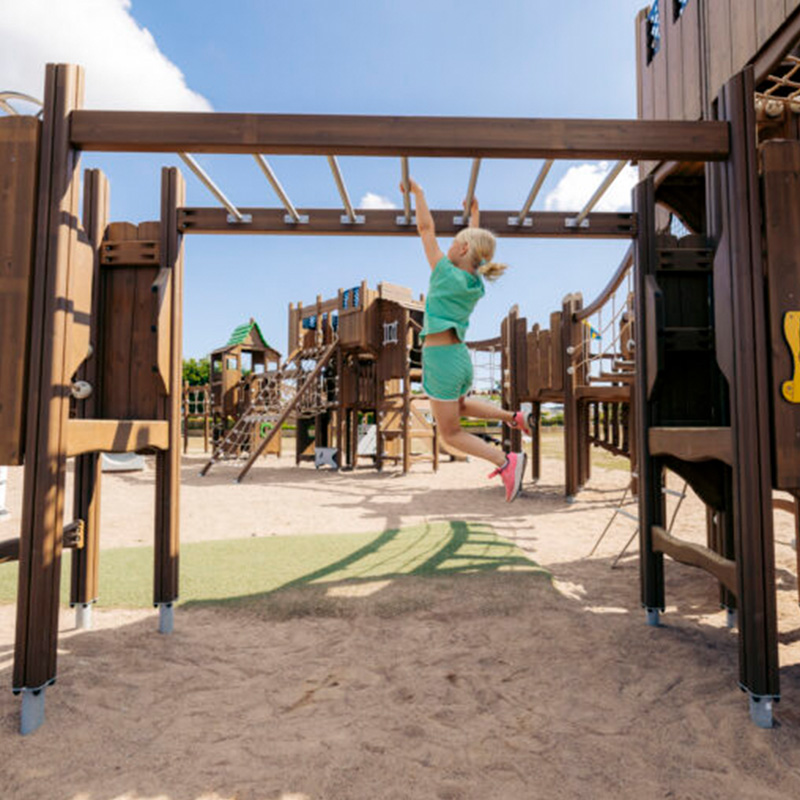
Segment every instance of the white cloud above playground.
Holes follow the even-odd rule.
[[[549,211],[581,211],[613,166],[608,162],[597,163],[586,163],[570,167],[552,191],[545,197],[545,209]],[[638,179],[638,168],[627,165],[606,192],[595,207],[595,211],[611,212],[628,211],[631,207],[631,192]]]
[[[0,18],[0,90],[19,91],[42,99],[45,63],[76,63],[86,68],[85,108],[144,110],[207,111],[212,107],[204,97],[190,89],[181,70],[162,53],[151,33],[133,18],[131,0],[5,0]],[[29,112],[28,108],[18,105],[19,110]]]
[[[372,192],[367,192],[361,199],[357,207],[360,209],[396,209],[399,207],[386,197],[377,194]]]

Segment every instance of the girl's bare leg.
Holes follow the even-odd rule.
[[[478,437],[468,433],[461,428],[460,420],[463,406],[471,401],[442,401],[431,398],[430,402],[431,408],[437,423],[439,433],[447,444],[467,454],[476,456],[486,460],[498,467],[503,467],[507,458],[501,449],[486,442]],[[493,407],[494,412],[499,412],[511,418],[512,414]],[[506,419],[506,417],[494,416],[484,418],[495,419]],[[482,406],[491,406],[486,403],[478,403]],[[473,416],[471,412],[465,412],[466,415]]]
[[[492,403],[468,397],[459,398],[460,415],[479,419],[496,420],[507,423],[511,423],[514,417],[514,412],[505,410]]]

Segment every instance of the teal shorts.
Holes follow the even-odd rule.
[[[438,400],[455,401],[466,395],[471,390],[473,379],[473,366],[468,347],[461,341],[455,344],[427,346],[422,348],[423,389],[430,398]]]

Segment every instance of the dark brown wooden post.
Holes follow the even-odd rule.
[[[163,633],[171,633],[174,615],[173,605],[178,597],[179,555],[180,433],[182,362],[182,307],[183,257],[182,236],[178,231],[177,209],[185,204],[185,185],[180,172],[174,168],[164,168],[162,172],[160,265],[162,273],[169,271],[168,278],[171,283],[169,298],[171,305],[169,347],[168,393],[163,399],[161,408],[163,417],[169,423],[169,448],[158,452],[156,458],[154,603],[160,610],[159,630]]]
[[[98,597],[99,541],[102,458],[100,453],[89,453],[75,458],[74,502],[74,518],[84,520],[84,546],[73,550],[71,556],[71,578],[70,601],[72,607],[76,607],[76,628],[91,629],[91,610]],[[95,169],[84,172],[84,201],[83,224],[93,255],[90,345],[94,354],[81,366],[79,377],[93,386],[92,395],[78,405],[78,416],[90,418],[103,416],[100,406],[101,390],[99,385],[102,341],[102,334],[100,330],[100,271],[101,247],[109,217],[109,185],[106,177],[100,170]]]
[[[661,490],[663,470],[660,461],[651,457],[648,441],[650,422],[649,396],[657,367],[655,351],[655,320],[649,319],[656,312],[648,301],[648,291],[656,261],[655,216],[654,184],[651,177],[636,186],[633,193],[633,206],[639,222],[634,251],[635,317],[636,343],[636,372],[632,401],[636,409],[634,416],[638,477],[641,602],[645,609],[648,625],[659,625],[659,612],[665,609],[663,562],[663,553],[653,551],[652,529],[654,525],[664,526],[665,519],[663,498]]]
[[[401,425],[403,454],[402,452],[403,474],[408,473],[411,463],[411,390],[410,366],[411,348],[408,342],[408,311],[404,309],[398,328],[398,337],[403,336],[403,379],[402,410]],[[379,371],[376,364],[376,374],[379,382],[384,383],[378,374]]]
[[[578,489],[582,488],[589,480],[591,476],[591,446],[589,434],[590,415],[587,401],[578,395],[576,404],[578,447]],[[589,364],[589,356],[591,344],[591,339],[588,328],[584,325],[579,323],[577,333],[582,343],[580,351],[580,361],[576,371],[576,387],[584,388],[588,386]],[[582,297],[577,293],[578,304],[575,310],[582,308]]]
[[[729,258],[715,261],[715,295],[717,314],[729,308],[732,341],[728,346],[728,376],[731,386],[731,430],[734,449],[733,466],[733,528],[736,550],[740,644],[740,684],[750,695],[751,716],[758,725],[772,726],[772,702],[779,694],[772,502],[772,472],[770,442],[769,343],[763,275],[761,225],[752,67],[733,77],[724,87],[718,101],[718,116],[730,123],[731,149],[729,160],[719,166],[721,238],[720,246]]]
[[[55,681],[56,671],[66,454],[66,427],[69,409],[71,366],[67,356],[72,315],[69,306],[70,270],[75,259],[79,208],[78,153],[69,146],[69,114],[83,103],[83,70],[71,65],[48,65],[46,71],[41,141],[34,269],[32,281],[31,341],[27,399],[27,422],[13,690],[23,693],[21,733],[30,733],[44,722],[44,689]]]
[[[510,310],[508,316],[501,322],[501,407],[505,410],[516,411],[518,405],[516,372],[518,360],[517,356],[518,342],[517,334],[518,308],[515,304]],[[502,422],[502,446],[505,452],[519,452],[521,448],[521,432]]]
[[[582,305],[580,294],[570,294],[563,299],[561,325],[562,338],[561,342],[563,373],[565,481],[565,494],[568,502],[573,502],[580,487],[580,457],[581,438],[579,434],[580,423],[578,398],[576,392],[581,361],[583,357],[581,323],[574,320],[574,314]]]
[[[541,403],[534,400],[531,404],[532,408],[531,413],[531,478],[534,483],[540,479],[541,475]]]

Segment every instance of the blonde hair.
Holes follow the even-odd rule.
[[[483,228],[469,227],[461,230],[455,237],[456,242],[466,242],[468,246],[467,256],[476,271],[490,281],[497,280],[507,268],[508,265],[492,261],[496,246],[496,239],[493,233]]]

